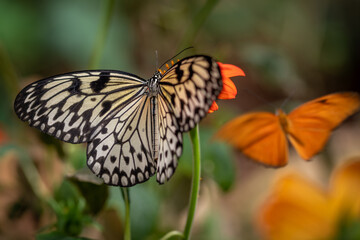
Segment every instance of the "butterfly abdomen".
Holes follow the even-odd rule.
[[[278,109],[276,114],[279,120],[280,125],[283,132],[286,134],[290,131],[288,131],[289,127],[289,122],[286,114],[280,109]]]
[[[150,102],[151,106],[151,126],[152,132],[151,130],[152,136],[152,142],[153,160],[157,162],[159,150],[159,143],[160,139],[159,134],[159,122],[158,115],[159,111],[158,110],[158,106],[157,97],[151,97]]]

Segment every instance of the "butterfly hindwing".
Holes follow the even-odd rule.
[[[118,71],[97,71],[86,71],[69,73],[45,79],[32,83],[21,91],[16,98],[14,105],[15,111],[21,120],[26,121],[32,126],[37,128],[46,133],[59,139],[67,142],[76,143],[87,142],[91,140],[91,136],[94,130],[100,125],[104,125],[110,120],[109,115],[116,109],[124,105],[131,99],[137,96],[143,92],[145,81],[134,75]]]
[[[179,128],[176,117],[173,114],[168,104],[163,98],[159,97],[159,134],[160,138],[159,147],[159,152],[157,164],[157,181],[161,184],[170,179],[174,172],[177,166],[179,157],[181,156],[183,147],[182,142],[183,141],[182,134]]]
[[[88,143],[87,152],[88,158],[87,163],[90,169],[98,176],[104,179],[105,183],[111,185],[119,185],[124,187],[128,187],[147,180],[151,176],[155,173],[154,153],[152,149],[152,143],[153,141],[151,131],[151,118],[150,103],[150,99],[146,94],[141,97],[134,99],[130,102],[115,115],[113,117],[106,126],[102,128],[93,138],[92,142]]]

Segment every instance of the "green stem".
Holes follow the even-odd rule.
[[[18,89],[18,76],[17,76],[15,68],[8,54],[2,44],[0,42],[0,74],[3,82],[5,86],[5,91],[9,94],[9,98],[12,102],[15,97],[17,93]]]
[[[130,216],[130,202],[129,193],[129,189],[127,188],[120,187],[122,195],[124,200],[125,206],[125,217],[124,234],[124,240],[131,240],[131,233]]]
[[[194,217],[196,208],[199,190],[200,184],[201,164],[200,149],[199,132],[199,128],[197,124],[196,127],[190,131],[190,135],[193,147],[193,172],[192,185],[189,206],[188,215],[185,228],[184,231],[184,238],[185,240],[190,239],[190,234]]]
[[[185,33],[185,34],[180,45],[180,50],[190,46],[192,45],[197,34],[204,23],[218,2],[220,0],[207,0],[203,7],[200,10],[196,15],[191,24]]]
[[[111,19],[113,15],[113,11],[115,3],[115,0],[107,0],[106,5],[104,9],[103,19],[98,32],[97,37],[95,44],[94,50],[90,59],[89,66],[90,69],[94,69],[98,67],[103,50],[105,45],[105,41],[107,36],[107,34],[109,31]]]
[[[181,232],[177,231],[172,231],[168,233],[166,235],[160,239],[161,240],[166,240],[170,239],[174,237],[178,237],[182,239],[184,238],[184,236]]]

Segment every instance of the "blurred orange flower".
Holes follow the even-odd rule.
[[[360,209],[360,156],[349,163],[344,165],[334,172],[328,189],[323,189],[312,182],[296,174],[289,174],[281,178],[275,185],[265,202],[260,208],[256,221],[257,226],[265,239],[274,240],[286,240],[290,239],[295,240],[348,239],[359,239]],[[354,234],[349,238],[343,238],[348,234]],[[344,232],[344,228],[348,230],[348,232]]]
[[[220,62],[217,62],[220,68],[221,73],[223,82],[223,88],[221,92],[218,97],[218,99],[234,99],[237,93],[237,90],[235,85],[230,78],[230,77],[241,76],[245,76],[245,74],[242,69],[234,65],[228,64],[224,64]],[[217,110],[218,110],[218,106],[215,101],[214,101],[208,112],[211,113]]]

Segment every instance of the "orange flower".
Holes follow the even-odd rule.
[[[217,62],[220,68],[221,73],[223,82],[223,88],[218,97],[218,99],[234,99],[237,93],[237,90],[235,85],[230,78],[230,77],[241,76],[245,76],[245,74],[242,69],[234,65],[228,64],[224,64],[220,62]],[[214,101],[208,112],[211,113],[217,110],[218,110],[218,106],[215,101]]]
[[[286,240],[290,239],[295,240],[342,239],[344,234],[349,234],[357,225],[353,223],[359,223],[360,219],[360,157],[343,166],[336,171],[332,176],[332,180],[329,189],[323,189],[312,182],[294,173],[284,176],[277,182],[264,203],[259,210],[257,221],[257,225],[264,238],[270,240]]]

